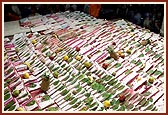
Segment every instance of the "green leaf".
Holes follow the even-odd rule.
[[[42,68],[43,64],[41,64],[37,66],[42,69],[41,66]]]
[[[119,91],[123,89],[123,88],[126,86],[122,85],[118,88]]]
[[[145,109],[150,110],[154,107],[154,104],[152,104]]]
[[[114,86],[118,81],[117,78],[116,81],[115,81],[110,85]]]
[[[115,68],[117,68],[121,66],[122,64],[121,63],[117,63],[115,66]]]
[[[120,81],[118,84],[114,85],[114,88],[118,88],[121,84]]]
[[[137,44],[136,45],[137,48],[141,46],[141,44],[139,43]]]
[[[78,79],[80,80],[84,78],[85,75],[83,74],[81,74]]]
[[[111,98],[112,94],[108,93],[105,93],[101,96],[105,99],[103,100],[109,100]]]
[[[144,57],[144,54],[142,54],[137,57]]]
[[[84,101],[86,104],[90,104],[93,100],[93,98],[91,97],[89,97],[84,100]]]
[[[28,53],[24,56],[26,57],[30,55],[30,53]]]
[[[34,59],[31,63],[30,61],[30,65],[32,65],[35,61]]]
[[[37,34],[34,36],[38,37],[41,35]]]
[[[46,110],[49,111],[58,111],[58,108],[56,107],[50,107]]]
[[[145,104],[143,106],[145,107],[150,104],[148,103],[151,101],[147,100]]]
[[[9,84],[8,83],[4,83],[4,88],[6,88]]]
[[[111,105],[115,105],[116,101],[114,98],[113,98],[111,102],[110,101]]]
[[[117,110],[119,106],[119,104],[115,105],[111,108],[113,108],[113,110]]]
[[[71,101],[76,98],[72,96],[69,98],[69,101]]]
[[[13,111],[15,109],[16,105],[14,105],[10,107],[8,111]]]
[[[4,111],[5,111],[11,107],[14,103],[13,99],[12,101],[11,101],[5,106]]]
[[[13,68],[10,68],[7,72],[7,74],[10,74],[13,70]]]
[[[153,99],[151,98],[148,100],[151,102],[153,102]]]
[[[73,104],[72,108],[77,108],[81,103],[81,101],[77,102],[74,106]]]
[[[118,111],[125,111],[126,107],[124,105],[120,107]]]
[[[132,60],[131,63],[136,64],[136,60]]]
[[[145,50],[145,52],[151,51],[150,50],[150,48],[148,46]]]
[[[44,95],[42,99],[43,100],[45,101],[50,100],[50,96],[48,95]]]
[[[99,86],[100,85],[96,82],[95,82],[93,83],[92,83],[91,87],[93,88],[91,89],[98,90]]]
[[[30,102],[25,105],[27,106],[31,106],[35,104],[35,101],[33,100],[31,101]]]
[[[140,103],[140,105],[144,105],[146,102],[146,98],[144,98]]]
[[[129,105],[129,102],[127,101],[123,103],[125,104],[124,105],[125,107]]]
[[[56,86],[59,82],[60,81],[56,81],[52,84]]]
[[[157,54],[152,58],[159,58],[160,56],[161,55]]]
[[[41,111],[43,110],[39,108],[35,111]]]
[[[79,87],[76,91],[79,93],[82,89],[82,87]]]
[[[71,69],[71,68],[70,66],[67,70],[68,73]]]
[[[7,93],[4,97],[4,99],[5,101],[11,97],[10,93]]]
[[[137,64],[137,66],[141,65],[142,63],[140,60]]]
[[[98,89],[98,93],[99,92],[105,91],[105,87],[104,86],[100,84]]]
[[[108,75],[110,76],[107,76],[105,80],[108,81],[111,79],[112,79],[113,81],[112,76]]]
[[[159,75],[163,73],[163,72],[158,70],[153,74],[155,75]]]
[[[103,93],[102,97],[104,97],[105,99],[111,94],[107,93]]]
[[[42,49],[41,53],[42,51],[42,53],[48,50],[48,48],[43,48],[45,49]]]
[[[11,81],[11,79],[9,77],[5,82],[9,84]]]
[[[64,89],[61,93],[62,96],[65,96],[69,91],[65,89],[65,91]]]
[[[36,87],[37,85],[35,83],[31,83],[29,87],[32,88]]]
[[[77,102],[78,99],[76,98],[69,103],[71,105],[72,105],[76,102]]]
[[[88,107],[92,108],[98,105],[98,104],[99,103],[95,102]]]
[[[71,80],[71,84],[73,84],[77,82],[77,81],[76,77],[72,82]]]
[[[9,93],[9,89],[7,89],[4,91],[4,95],[8,94]]]
[[[64,89],[66,87],[64,85],[62,86],[58,89],[60,91]]]
[[[71,93],[70,93],[63,99],[67,101],[71,98]]]
[[[86,92],[86,90],[84,88],[82,92],[79,93],[81,94],[85,94]]]
[[[81,81],[85,83],[86,82],[90,80],[87,78],[83,78]]]
[[[56,71],[61,67],[57,67],[52,70],[52,71]]]
[[[130,110],[135,106],[133,104],[129,104],[126,108],[129,110]]]
[[[67,64],[64,64],[60,67],[64,68],[66,65]]]
[[[120,101],[118,100],[114,103],[117,105],[121,104],[120,103]]]
[[[146,73],[150,74],[154,72],[153,70],[150,70]]]
[[[90,97],[91,93],[86,93],[85,95],[86,97]]]
[[[127,75],[132,72],[129,68],[125,73],[125,75]]]
[[[148,92],[146,92],[142,94],[144,95],[142,96],[148,96],[152,93]]]

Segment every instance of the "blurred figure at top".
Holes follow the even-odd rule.
[[[144,21],[143,24],[144,27],[148,29],[152,29],[151,26],[152,21],[151,20],[149,16],[147,16]]]
[[[90,4],[89,10],[89,14],[94,17],[97,18],[99,17],[99,13],[101,8],[101,4]]]
[[[89,14],[89,6],[90,8],[89,4],[85,4],[84,7],[83,11],[88,14]]]
[[[18,5],[14,4],[12,5],[11,6],[12,10],[21,18],[21,13],[19,8]]]
[[[4,8],[4,13],[5,11],[4,16],[4,20],[7,21],[15,21],[20,19],[19,15],[14,11],[13,12],[12,5],[8,4],[10,5],[5,5]]]
[[[138,12],[137,12],[134,17],[134,18],[133,22],[138,25],[142,24],[141,23],[141,14]]]

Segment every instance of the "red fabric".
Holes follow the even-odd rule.
[[[8,17],[10,21],[13,21],[21,19],[19,17],[19,16],[9,13],[8,12]]]
[[[99,15],[99,12],[101,8],[101,4],[91,4],[89,10],[90,15],[96,17],[96,19]]]

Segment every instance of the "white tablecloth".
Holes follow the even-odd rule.
[[[12,21],[8,22],[5,22],[4,25],[4,36],[8,36],[13,35],[17,33],[25,32],[29,32],[32,31],[28,28],[21,28],[19,24],[19,21]]]

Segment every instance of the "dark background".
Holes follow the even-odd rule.
[[[162,23],[164,14],[164,5],[162,4],[101,4],[101,9],[99,13],[99,17],[98,18],[110,20],[116,19],[120,18],[125,19],[133,23],[151,30],[152,31],[159,34]],[[14,4],[5,4],[4,7],[4,22],[18,20],[22,18],[23,18],[37,14],[37,13],[42,15],[59,12],[63,12],[68,10],[71,11],[81,11],[89,14],[89,4],[70,4],[69,8],[68,6],[64,4]],[[17,8],[18,10],[16,11],[17,10],[13,10]],[[147,23],[147,24],[144,23],[148,22]]]

